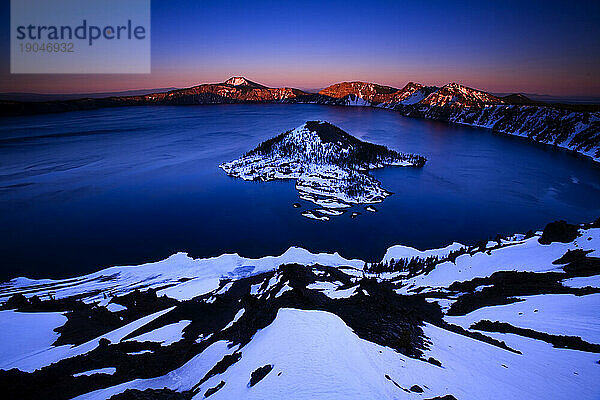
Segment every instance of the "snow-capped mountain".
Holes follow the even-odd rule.
[[[301,97],[310,95],[298,89],[288,88],[269,88],[251,81],[243,77],[233,77],[222,83],[214,84],[204,84],[185,89],[174,90],[170,92],[151,94],[144,96],[132,98],[133,101],[149,104],[211,104],[249,102],[256,102],[279,101]]]
[[[224,84],[234,86],[242,86],[254,88],[259,88],[263,89],[267,87],[251,81],[246,79],[245,77],[232,77],[225,81]]]
[[[412,105],[464,107],[481,107],[493,104],[503,104],[504,100],[485,92],[467,87],[456,83],[451,83],[440,88],[431,86],[427,87],[419,83],[411,82],[401,89],[364,82],[343,82],[328,87],[318,93],[322,96],[334,99],[346,99],[347,105],[354,105],[351,100],[362,99],[365,104],[376,105],[395,105],[399,104]],[[321,102],[327,102],[324,98]]]
[[[337,254],[316,254],[294,247],[281,255],[250,259],[233,254],[197,260],[180,253],[161,261],[133,267],[114,267],[85,276],[62,280],[32,280],[20,277],[0,286],[0,397],[8,399],[246,399],[288,398],[359,399],[593,399],[600,393],[600,250],[600,222],[578,226],[556,221],[537,233],[519,234],[469,246],[456,243],[440,249],[420,250],[402,246],[391,247],[377,264],[345,259]]]
[[[418,83],[410,82],[392,96],[387,103],[392,104],[415,104],[419,102],[432,92],[438,89],[435,87],[428,87]]]
[[[365,82],[356,81],[358,82],[345,82],[332,85],[320,91],[318,95],[308,100],[320,104],[345,105],[352,106],[380,106],[388,108],[398,104],[412,105],[421,101],[439,88],[432,86],[428,87],[418,83],[410,82],[401,89]]]
[[[343,82],[332,85],[324,89],[319,92],[320,95],[336,99],[341,99],[351,95],[355,98],[359,98],[372,103],[380,103],[389,101],[395,93],[399,91],[397,88],[359,81],[354,82]]]
[[[220,165],[228,175],[246,180],[256,180],[267,181],[277,179],[294,179],[301,198],[324,208],[306,211],[302,215],[315,219],[328,220],[330,216],[343,214],[341,210],[355,204],[365,204],[381,202],[391,194],[382,188],[379,182],[366,172],[370,170],[387,166],[409,166],[422,167],[426,161],[425,157],[409,154],[402,154],[382,146],[361,141],[328,122],[320,121],[309,121],[302,125],[266,141],[240,158]]]
[[[464,86],[456,83],[450,83],[437,90],[418,103],[419,105],[436,106],[467,107],[482,107],[488,105],[503,104],[504,100],[485,92],[470,88]]]

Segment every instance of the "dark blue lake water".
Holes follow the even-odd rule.
[[[123,108],[6,119],[0,120],[0,276],[59,277],[77,275],[113,265],[132,265],[164,258],[180,250],[199,258],[233,252],[252,257],[281,253],[292,245],[377,261],[392,244],[402,244],[420,248],[441,247],[453,241],[470,243],[497,235],[543,228],[546,223],[560,218],[575,222],[591,221],[600,216],[600,168],[588,159],[518,138],[495,135],[491,131],[407,118],[387,110],[309,105],[220,105],[212,106]],[[350,219],[349,213],[326,222],[305,219],[291,204],[299,200],[293,182],[247,182],[227,177],[217,166],[222,162],[234,159],[269,137],[314,119],[327,120],[363,140],[383,144],[398,150],[423,154],[429,159],[424,169],[390,168],[372,172],[393,195],[377,206],[378,213],[363,212],[357,219]],[[302,201],[303,209],[311,205]]]

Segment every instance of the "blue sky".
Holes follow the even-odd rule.
[[[241,75],[271,86],[292,86],[304,88],[319,88],[343,80],[363,80],[402,87],[408,80],[437,85],[455,81],[493,92],[524,92],[563,95],[600,95],[600,2],[512,1],[432,1],[428,2],[402,1],[213,1],[153,0],[152,5],[152,73],[148,75],[35,75],[21,76],[9,74],[9,0],[1,0],[0,50],[5,54],[0,65],[0,91],[75,92],[105,91],[162,87],[183,87],[201,83],[222,81],[232,75]]]

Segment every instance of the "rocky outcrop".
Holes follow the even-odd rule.
[[[481,107],[494,104],[503,104],[504,100],[485,92],[470,88],[464,86],[456,83],[450,83],[437,90],[418,103],[422,105],[433,106],[470,107]]]
[[[369,102],[376,103],[389,102],[400,90],[392,87],[358,81],[353,82],[343,82],[332,85],[320,91],[319,94],[330,98],[337,99],[345,98],[351,95]]]
[[[412,106],[397,105],[393,108],[408,117],[425,118],[491,129],[495,132],[528,138],[533,141],[572,150],[592,158],[596,161],[600,160],[600,112],[579,112],[553,107],[529,105],[496,105],[481,107],[454,107],[450,105],[428,107],[416,105]]]

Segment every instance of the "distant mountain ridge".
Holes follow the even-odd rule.
[[[359,105],[372,105],[381,103],[410,105],[419,104],[441,106],[449,105],[456,106],[476,106],[506,103],[503,99],[490,94],[455,83],[451,83],[442,87],[428,86],[414,82],[409,82],[401,89],[369,82],[357,81],[336,83],[323,89],[316,94],[290,87],[272,88],[252,81],[242,76],[234,76],[221,83],[201,84],[187,88],[167,90],[150,93],[107,93],[107,97],[101,100],[97,106],[114,106],[121,102],[127,105],[140,104],[199,104],[276,101],[296,101],[326,104],[363,103]],[[35,104],[27,105],[11,101],[3,96],[9,109],[4,115],[23,114],[58,111],[51,107],[44,109],[43,103],[36,106]],[[69,105],[76,106],[77,101],[82,103],[84,99],[65,98],[58,101],[73,100],[74,104],[63,104],[68,112]]]
[[[10,92],[0,93],[0,101],[25,102],[40,102],[55,101],[76,100],[86,98],[103,98],[119,96],[136,96],[159,92],[165,92],[179,89],[175,87],[168,87],[166,88],[136,89],[122,91],[104,92],[69,93],[46,93],[24,92]]]
[[[556,95],[549,95],[533,93],[523,93],[521,92],[517,93],[507,92],[502,93],[492,93],[496,96],[501,97],[505,97],[511,95],[518,95],[526,97],[536,102],[540,102],[558,104],[585,104],[596,105],[600,104],[600,96],[592,96],[562,95],[564,96]]]
[[[600,160],[600,106],[582,105],[547,104],[532,100],[520,93],[501,97],[454,82],[441,87],[431,86],[410,82],[401,89],[373,83],[358,81],[336,83],[316,93],[311,93],[291,87],[271,88],[252,81],[242,76],[234,76],[221,83],[202,84],[187,88],[134,96],[116,96],[104,98],[38,102],[28,102],[0,101],[0,116],[8,116],[71,111],[124,106],[225,104],[238,103],[304,103],[347,106],[366,106],[390,109],[409,117],[423,118],[488,128],[498,132],[527,137],[532,140],[566,148]]]
[[[384,103],[388,105],[414,105],[464,107],[479,107],[502,104],[524,104],[529,102],[528,98],[521,94],[514,94],[502,97],[498,96],[454,82],[441,87],[429,86],[414,82],[409,82],[401,89],[379,84],[361,81],[342,82],[331,85],[315,93],[289,87],[272,88],[252,81],[242,76],[234,76],[221,83],[201,84],[187,88],[167,90],[144,94],[132,93],[105,93],[111,96],[97,100],[97,107],[114,106],[121,102],[125,105],[150,104],[172,104],[176,105],[191,104],[200,104],[279,101],[345,105],[379,105]],[[6,109],[3,115],[28,114],[46,112],[69,111],[77,108],[77,103],[85,103],[84,99],[62,99],[46,105],[52,101],[42,101],[37,104],[24,104],[18,101],[9,101],[7,95],[2,96]],[[87,104],[81,108],[85,109],[95,104]],[[67,104],[58,104],[62,101]]]

